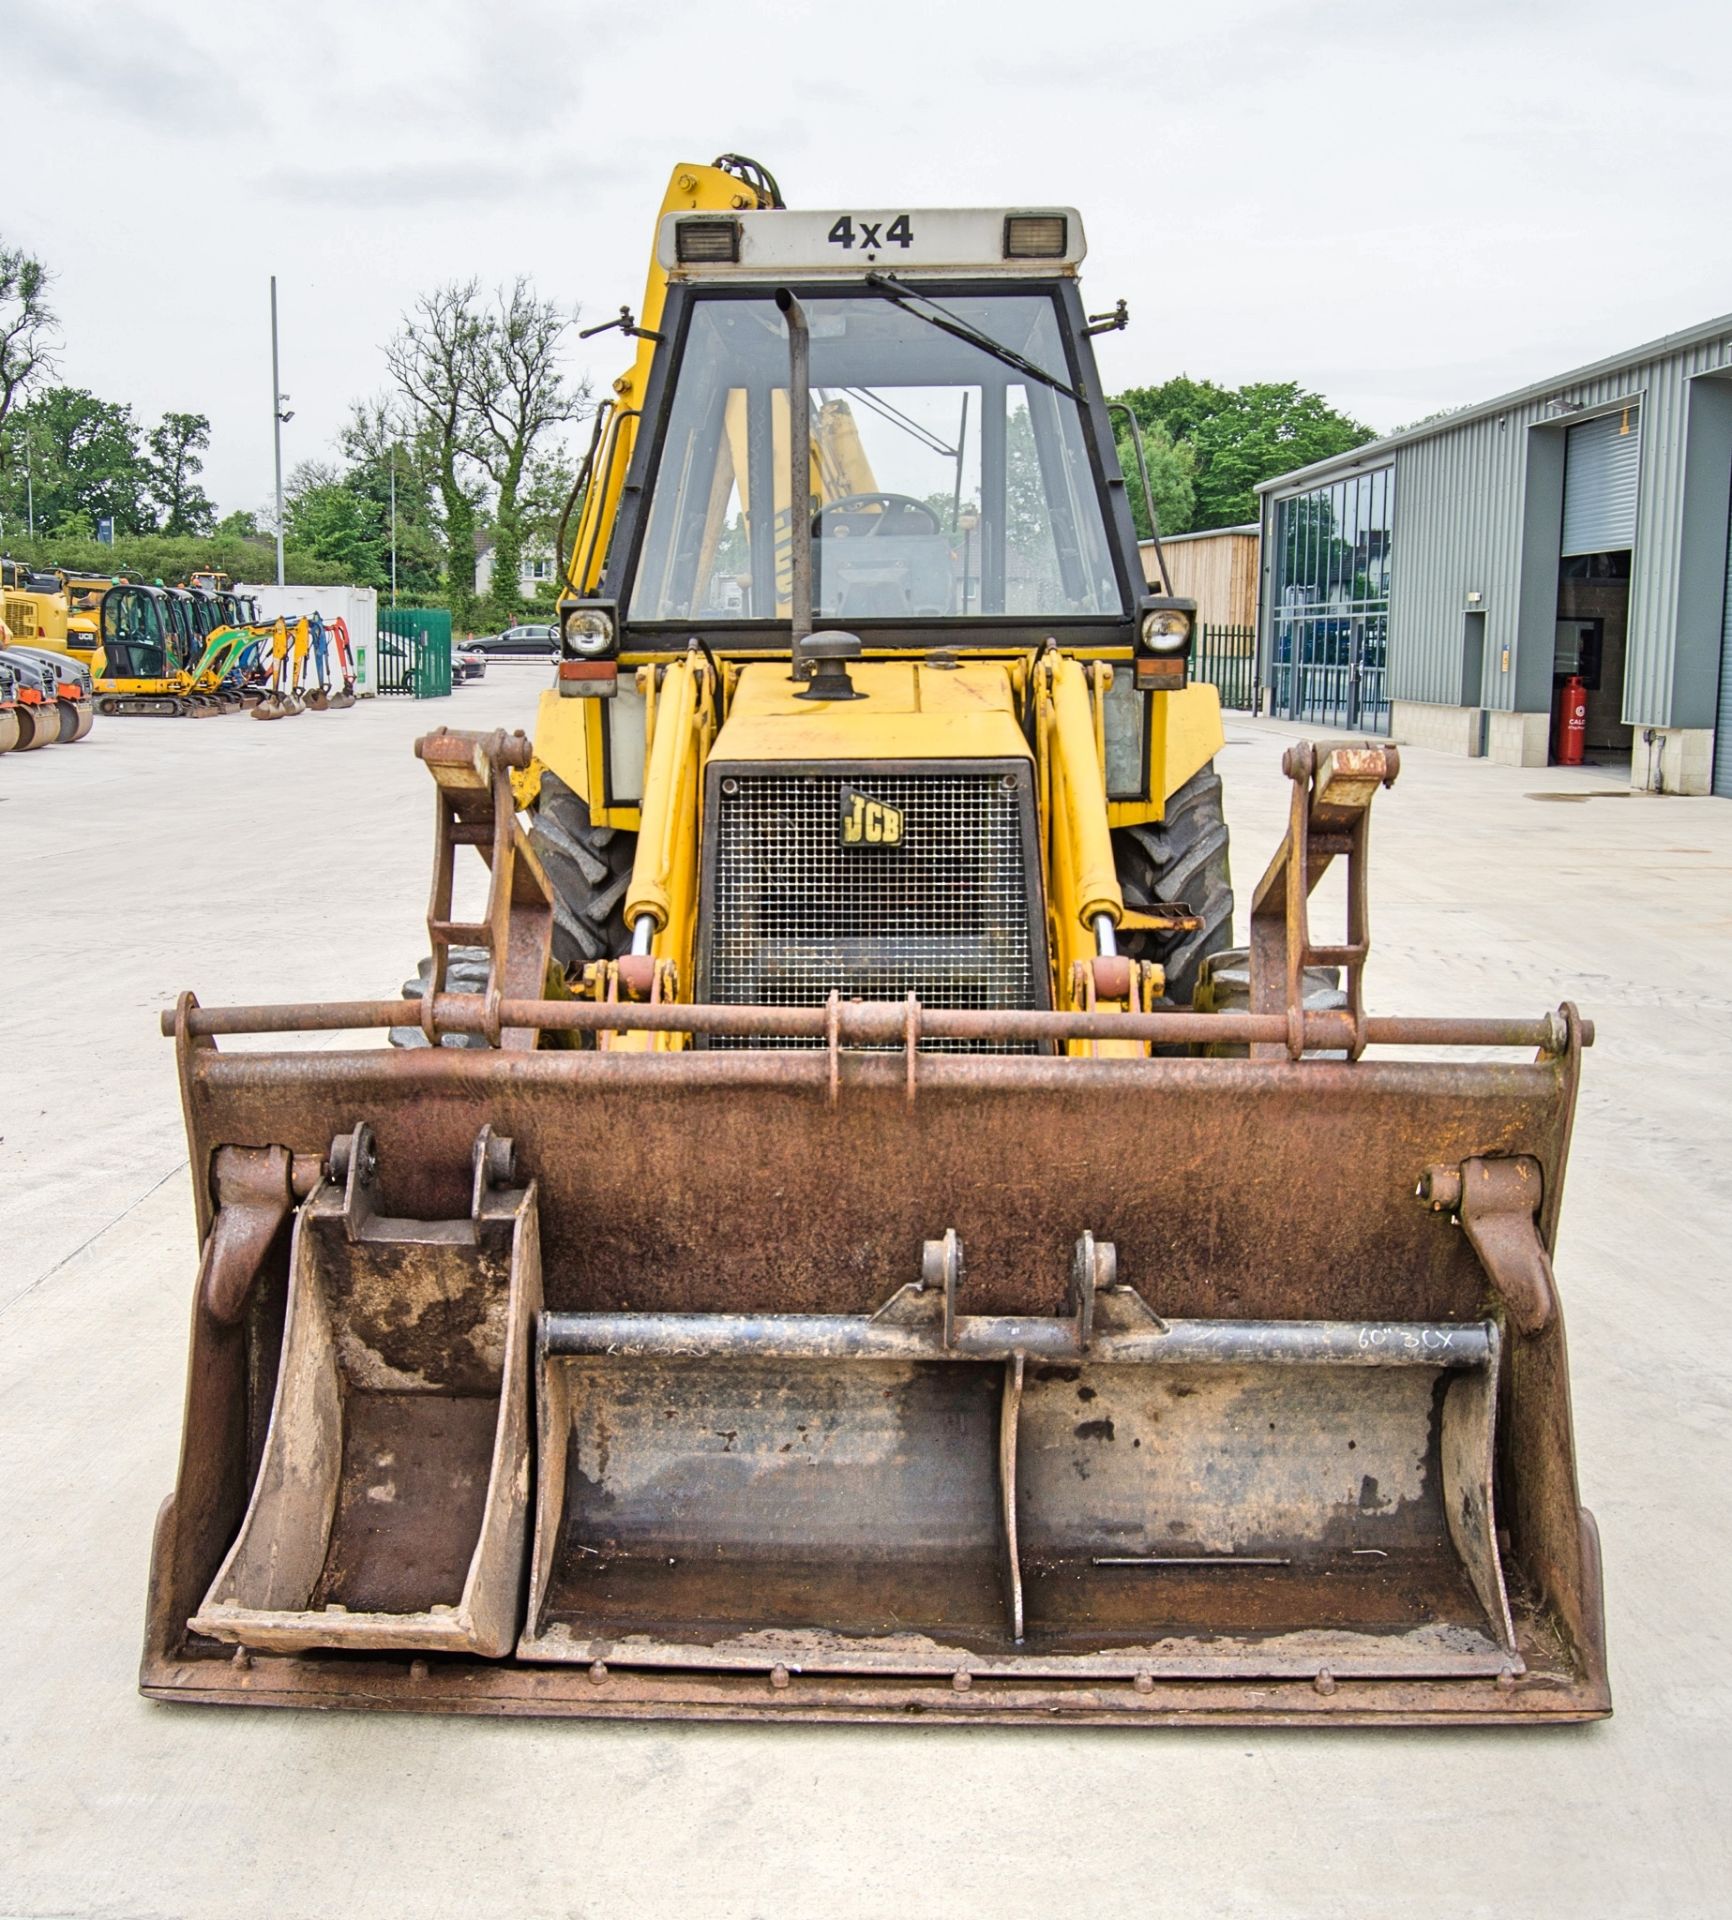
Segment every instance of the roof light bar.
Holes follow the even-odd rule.
[[[1037,259],[1064,258],[1068,245],[1068,221],[1064,214],[1041,214],[1037,215],[1007,215],[1004,224],[1004,257],[1008,259]]]
[[[684,218],[676,223],[676,257],[679,264],[718,263],[737,263],[740,258],[741,222],[731,217]]]

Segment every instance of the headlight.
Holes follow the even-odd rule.
[[[1191,623],[1188,615],[1172,609],[1150,611],[1143,619],[1141,631],[1142,644],[1149,651],[1165,655],[1182,653],[1190,641]]]
[[[615,626],[612,614],[596,609],[573,612],[564,623],[564,642],[572,654],[586,658],[596,658],[609,653],[615,642]]]

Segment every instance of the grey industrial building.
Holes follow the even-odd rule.
[[[1732,795],[1732,314],[1485,403],[1467,407],[1263,484],[1258,667],[1270,711],[1522,765],[1544,765],[1550,753],[1555,690],[1572,671],[1587,684],[1589,760],[1629,767],[1632,784],[1651,790]]]

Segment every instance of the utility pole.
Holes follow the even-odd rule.
[[[21,436],[23,444],[27,491],[27,525],[30,538],[34,540],[33,473],[31,458],[31,445],[28,427],[24,427]]]
[[[397,575],[397,520],[395,474],[395,441],[390,445],[390,513],[391,535],[391,606],[396,609],[398,602]]]
[[[280,388],[277,294],[277,276],[271,275],[270,286],[274,452],[275,456],[275,516],[276,584],[280,589],[284,584],[283,491],[281,429],[283,424],[292,417],[292,413],[283,411],[283,402],[287,397]]]

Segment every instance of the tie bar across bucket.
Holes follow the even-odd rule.
[[[953,1233],[927,1244],[923,1280],[900,1290],[876,1315],[544,1313],[538,1326],[539,1498],[523,1660],[736,1670],[1047,1677],[1446,1677],[1520,1672],[1496,1542],[1491,1475],[1499,1330],[1492,1321],[1403,1323],[1161,1319],[1133,1289],[1112,1284],[1113,1248],[1086,1235],[1077,1244],[1064,1316],[959,1314],[961,1247]]]

